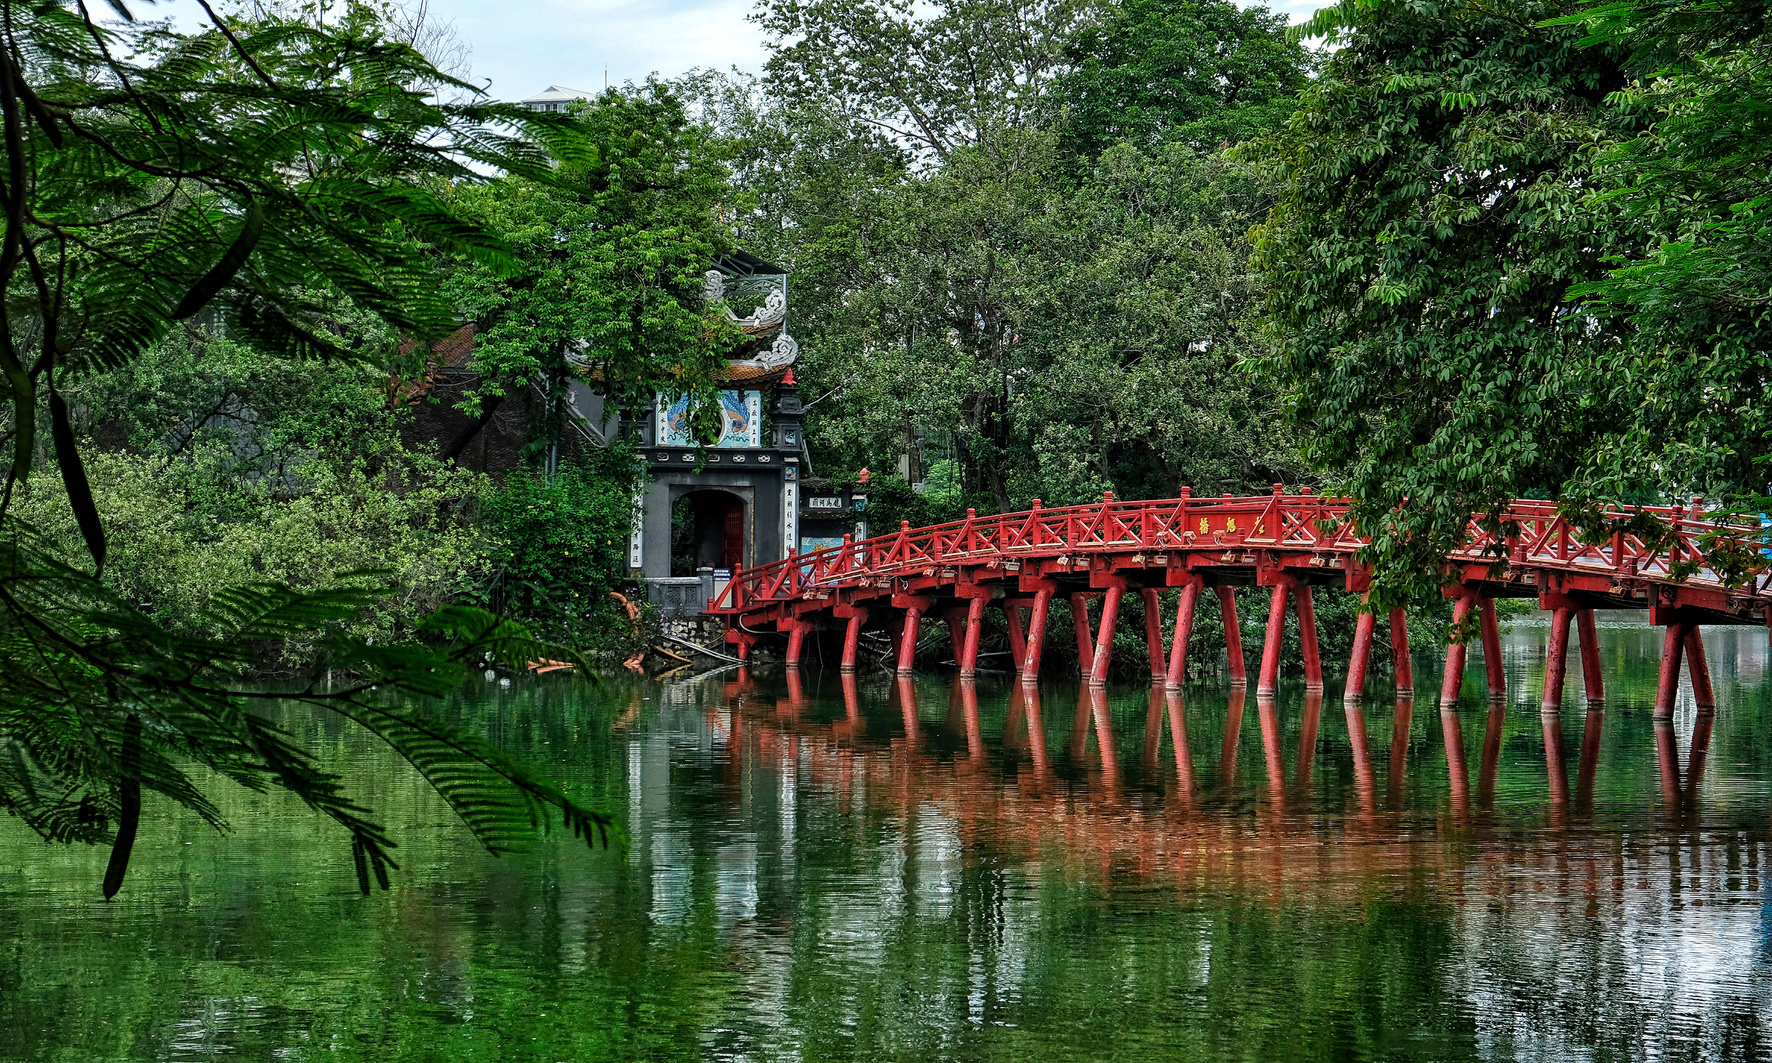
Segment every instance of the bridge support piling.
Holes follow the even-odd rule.
[[[856,671],[859,646],[859,636],[868,616],[868,611],[865,607],[851,606],[846,622],[843,651],[841,662],[841,672],[852,673]]]
[[[962,661],[965,638],[965,621],[967,617],[967,609],[963,607],[953,607],[942,610],[942,617],[948,632],[951,650],[957,667],[963,667]]]
[[[1372,639],[1376,623],[1376,615],[1370,611],[1363,611],[1358,614],[1343,697],[1344,702],[1356,703],[1360,700],[1369,662]]]
[[[1603,679],[1597,636],[1597,629],[1593,609],[1580,609],[1576,617],[1586,699],[1591,706],[1604,702]]]
[[[1684,638],[1685,654],[1697,709],[1701,714],[1714,711],[1715,703],[1707,660],[1701,638],[1701,629],[1697,623],[1689,623]]]
[[[1567,669],[1567,654],[1569,630],[1576,610],[1566,606],[1555,608],[1553,614],[1546,659],[1544,689],[1540,712],[1547,713],[1560,712]]]
[[[965,631],[962,654],[959,659],[960,674],[962,678],[969,678],[976,675],[983,616],[985,606],[988,599],[984,597],[974,597],[969,600],[965,616]]]
[[[1677,692],[1679,673],[1683,658],[1685,643],[1689,625],[1679,620],[1668,624],[1665,633],[1653,717],[1658,720],[1671,719]]]
[[[1093,633],[1090,628],[1087,606],[1088,595],[1073,592],[1070,596],[1074,631],[1078,650],[1080,675],[1086,678],[1093,674]]]
[[[1151,678],[1153,682],[1163,680],[1166,674],[1160,598],[1156,588],[1141,588],[1140,593],[1144,611],[1144,623]]]
[[[1413,695],[1412,664],[1405,612],[1401,609],[1393,609],[1390,614],[1390,634],[1393,650],[1396,693],[1400,695]]]
[[[1505,700],[1506,694],[1505,674],[1503,667],[1497,612],[1494,599],[1484,594],[1480,599],[1480,626],[1488,693],[1490,700]],[[1584,634],[1582,646],[1586,647],[1586,638]]]
[[[805,636],[814,627],[811,623],[799,620],[788,621],[788,639],[785,662],[787,667],[794,669],[798,669],[804,645]]]
[[[1182,588],[1175,629],[1169,657],[1165,685],[1169,690],[1180,690],[1186,682],[1186,659],[1198,597],[1203,581],[1197,577]]]
[[[1324,686],[1311,586],[1303,584],[1298,587],[1295,608],[1297,614],[1305,674],[1305,688],[1307,692],[1316,692],[1320,694]]]
[[[1050,604],[1054,592],[1048,589],[1037,590],[1031,610],[1024,659],[1022,665],[1021,675],[1024,682],[1037,682],[1038,678]]]
[[[1100,686],[1105,684],[1111,660],[1112,642],[1120,604],[1125,589],[1121,586],[1114,585],[1106,588],[1099,626],[1099,630],[1091,662],[1089,681],[1092,686]]]
[[[914,605],[906,608],[902,631],[898,641],[896,670],[899,675],[910,675],[914,670],[919,625],[923,612],[921,607]]]
[[[1448,644],[1440,698],[1441,712],[1455,711],[1460,695],[1467,658],[1468,643],[1454,638]],[[1475,591],[1464,588],[1456,599],[1453,612],[1453,627],[1456,634],[1467,622],[1477,596]]]
[[[1273,587],[1256,694],[1263,697],[1273,695],[1277,689],[1285,616],[1290,588],[1283,582]]]
[[[1020,671],[1026,654],[1026,640],[1022,623],[1020,603],[1009,599],[1003,599],[1002,606],[1011,654],[1012,671]]]
[[[1233,686],[1247,686],[1247,681],[1235,597],[1235,588],[1230,586],[1219,586],[1214,588],[1220,602],[1227,648],[1227,678]]]

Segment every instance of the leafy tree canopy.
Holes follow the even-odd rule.
[[[1214,157],[1219,141],[1272,126],[1267,112],[1302,86],[1311,61],[1266,11],[1205,2],[1161,10],[1155,6],[1026,2],[910,7],[826,0],[759,7],[776,49],[761,90],[702,74],[688,87],[706,120],[737,142],[738,181],[757,190],[761,219],[740,216],[743,239],[795,269],[794,324],[804,352],[798,376],[808,397],[808,430],[822,468],[886,472],[911,451],[913,479],[950,460],[960,489],[936,493],[953,511],[1090,499],[1105,490],[1170,493],[1185,484],[1230,491],[1303,475],[1295,447],[1271,428],[1272,385],[1251,381],[1235,368],[1257,342],[1248,313],[1261,293],[1248,277],[1246,233],[1273,194],[1252,172]]]
[[[567,382],[583,377],[616,404],[634,400],[656,380],[677,392],[711,392],[735,335],[703,298],[704,273],[735,245],[722,216],[738,210],[721,146],[687,117],[683,105],[664,84],[651,83],[627,90],[615,89],[571,112],[571,127],[589,147],[589,154],[539,178],[519,174],[459,189],[454,201],[499,236],[514,252],[515,265],[465,256],[444,289],[452,304],[479,326],[473,363],[483,380],[467,397],[483,410],[513,388],[538,382],[550,396],[548,424],[536,426],[539,443],[559,438],[567,412]]]
[[[1084,0],[939,0],[927,6],[904,0],[761,0],[752,19],[768,34],[774,54],[765,65],[769,83],[790,105],[829,108],[877,129],[924,156],[939,160],[964,145],[990,145],[999,131],[1026,127],[1042,112],[1052,79],[1064,70],[1064,44],[1090,11]]]
[[[102,570],[108,546],[62,390],[93,374],[127,365],[180,322],[201,318],[278,356],[349,358],[319,325],[317,303],[343,296],[394,331],[428,339],[452,329],[456,313],[431,265],[431,247],[505,271],[517,266],[509,247],[448,203],[441,188],[493,168],[545,180],[554,161],[587,162],[591,154],[571,125],[515,107],[487,104],[385,31],[375,11],[353,4],[322,27],[284,16],[215,24],[197,35],[95,25],[85,4],[3,0],[6,32],[0,43],[0,212],[0,284],[5,294],[0,363],[9,387],[11,453],[0,512],[0,806],[46,838],[111,844],[105,894],[121,887],[146,792],[220,822],[189,770],[198,764],[248,788],[285,787],[349,835],[361,885],[388,880],[393,842],[367,809],[254,707],[264,700],[244,685],[257,642],[315,637],[328,667],[352,670],[410,693],[444,692],[487,657],[520,661],[540,649],[523,628],[476,610],[445,609],[422,625],[429,645],[373,644],[346,629],[379,596],[359,583],[308,591],[263,584],[219,594],[191,634],[175,633],[83,567],[68,564],[9,507],[38,457],[53,457],[95,568]],[[608,823],[470,734],[356,686],[329,689],[318,676],[296,693],[374,731],[418,767],[490,850],[507,851],[552,818],[580,834],[598,834]],[[466,103],[439,102],[438,85],[464,93]]]
[[[1277,128],[1294,109],[1297,94],[1306,86],[1312,63],[1300,42],[1287,36],[1285,17],[1258,6],[1240,7],[1226,0],[1190,0],[1181,4],[1147,0],[1125,0],[1082,27],[1064,44],[1068,69],[1056,78],[1053,92],[1068,150],[1089,158],[1122,139],[1149,150],[1173,140],[1209,150],[1244,141]]]
[[[1750,471],[1752,460],[1765,456],[1772,422],[1765,390],[1765,353],[1772,341],[1772,201],[1765,178],[1772,163],[1772,40],[1765,3],[1655,2],[1596,4],[1554,23],[1588,30],[1587,47],[1624,52],[1631,79],[1608,102],[1639,125],[1599,159],[1599,173],[1611,188],[1605,205],[1618,211],[1639,239],[1617,250],[1612,272],[1576,289],[1597,312],[1620,317],[1638,332],[1630,352],[1604,367],[1629,387],[1639,407],[1602,446],[1609,453],[1605,468],[1638,472],[1643,462],[1655,462],[1674,473],[1674,482],[1700,492],[1766,494],[1766,471]],[[1627,475],[1595,476],[1594,490],[1617,497],[1631,488]]]
[[[1550,2],[1501,10],[1460,3],[1348,3],[1321,11],[1308,31],[1335,34],[1340,47],[1285,128],[1255,164],[1276,169],[1281,197],[1257,235],[1257,264],[1274,341],[1259,366],[1286,390],[1289,412],[1315,465],[1332,473],[1335,487],[1357,499],[1355,517],[1374,541],[1368,556],[1380,567],[1375,597],[1435,590],[1446,551],[1461,542],[1471,513],[1493,515],[1508,498],[1582,493],[1603,472],[1604,444],[1634,418],[1656,417],[1655,396],[1614,372],[1633,351],[1629,326],[1587,313],[1574,286],[1604,277],[1607,259],[1634,240],[1629,228],[1596,196],[1608,187],[1599,170],[1606,152],[1637,125],[1605,102],[1627,82],[1617,48],[1583,48],[1578,30],[1535,26],[1560,10]],[[1628,471],[1640,493],[1660,486],[1638,467]]]

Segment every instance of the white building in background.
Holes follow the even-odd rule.
[[[550,85],[544,90],[521,101],[522,105],[533,110],[552,112],[562,111],[568,103],[580,100],[590,100],[594,98],[594,93],[558,85]]]

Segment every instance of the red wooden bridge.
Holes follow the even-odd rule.
[[[938,616],[948,623],[962,676],[976,672],[984,609],[1001,607],[1022,680],[1038,679],[1050,603],[1057,594],[1069,595],[1082,671],[1091,683],[1104,683],[1121,600],[1128,591],[1142,595],[1152,679],[1177,689],[1183,682],[1194,611],[1201,592],[1210,587],[1221,601],[1231,680],[1246,683],[1233,588],[1252,585],[1273,589],[1256,692],[1269,694],[1278,686],[1281,642],[1289,604],[1297,616],[1307,691],[1324,687],[1311,591],[1325,585],[1364,595],[1371,577],[1353,556],[1365,543],[1347,520],[1347,502],[1275,486],[1271,496],[1200,498],[1120,502],[1110,494],[1097,504],[986,516],[884,535],[736,572],[707,610],[727,618],[727,639],[745,659],[762,639],[786,636],[786,664],[797,668],[806,634],[840,625],[844,631],[843,669],[854,670],[862,630],[882,628],[892,640],[900,673],[912,667],[920,621]],[[1698,628],[1704,624],[1772,624],[1772,581],[1765,573],[1729,585],[1697,561],[1720,541],[1757,552],[1744,528],[1705,520],[1700,499],[1689,507],[1644,507],[1610,516],[1652,515],[1668,530],[1653,543],[1622,531],[1601,543],[1586,542],[1550,501],[1516,501],[1504,512],[1504,527],[1518,531],[1498,540],[1473,520],[1464,549],[1448,557],[1448,590],[1460,625],[1476,611],[1492,697],[1504,694],[1494,598],[1532,598],[1553,614],[1542,707],[1555,711],[1562,701],[1570,626],[1577,625],[1587,699],[1603,698],[1592,611],[1597,608],[1648,609],[1651,624],[1666,627],[1655,715],[1671,715],[1683,657],[1701,712],[1715,706]],[[1344,696],[1357,697],[1364,683],[1377,617],[1367,611],[1358,618]],[[1401,609],[1388,617],[1400,693],[1413,689],[1406,621]],[[1465,644],[1448,645],[1440,703],[1456,704],[1465,668]],[[1180,603],[1167,647],[1159,591],[1178,587]],[[1100,597],[1099,615],[1091,622],[1088,603]]]

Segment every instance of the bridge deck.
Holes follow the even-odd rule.
[[[1145,596],[1153,676],[1181,682],[1194,599],[1202,589],[1254,585],[1275,589],[1260,683],[1270,689],[1277,678],[1279,633],[1290,603],[1305,637],[1307,685],[1321,687],[1310,589],[1329,586],[1363,594],[1371,577],[1354,556],[1366,542],[1348,521],[1346,501],[1305,493],[1287,495],[1277,486],[1271,496],[1119,501],[1107,495],[1101,503],[979,517],[880,536],[738,572],[708,607],[728,619],[728,638],[743,656],[769,632],[787,635],[789,664],[796,664],[805,634],[841,622],[846,632],[844,666],[854,667],[856,638],[865,627],[884,627],[898,645],[900,669],[909,669],[919,621],[935,615],[950,621],[963,674],[975,668],[979,623],[986,602],[1004,608],[1024,677],[1037,676],[1046,607],[1053,595],[1071,595],[1084,670],[1101,681],[1121,595],[1129,591]],[[1675,670],[1698,624],[1768,624],[1772,581],[1747,528],[1704,520],[1700,504],[1614,512],[1611,517],[1651,516],[1662,534],[1617,533],[1597,542],[1586,540],[1550,501],[1520,500],[1504,511],[1505,536],[1493,536],[1473,518],[1464,548],[1447,556],[1449,590],[1461,619],[1476,609],[1486,629],[1494,624],[1490,598],[1533,598],[1553,613],[1553,644],[1575,618],[1588,625],[1594,608],[1648,609],[1652,623],[1667,626]],[[1754,559],[1753,572],[1740,583],[1727,583],[1700,560],[1721,550]],[[1159,589],[1183,590],[1174,642],[1166,649],[1154,613]],[[1091,639],[1085,601],[1103,597],[1098,630]],[[1406,658],[1402,616],[1395,615],[1392,632]],[[1356,643],[1369,642],[1372,618],[1364,616]],[[1024,638],[1020,628],[1023,608],[1034,614]],[[1231,661],[1233,678],[1242,674],[1239,648]],[[1448,651],[1462,674],[1462,646]],[[1356,659],[1349,673],[1363,675],[1364,659]]]

